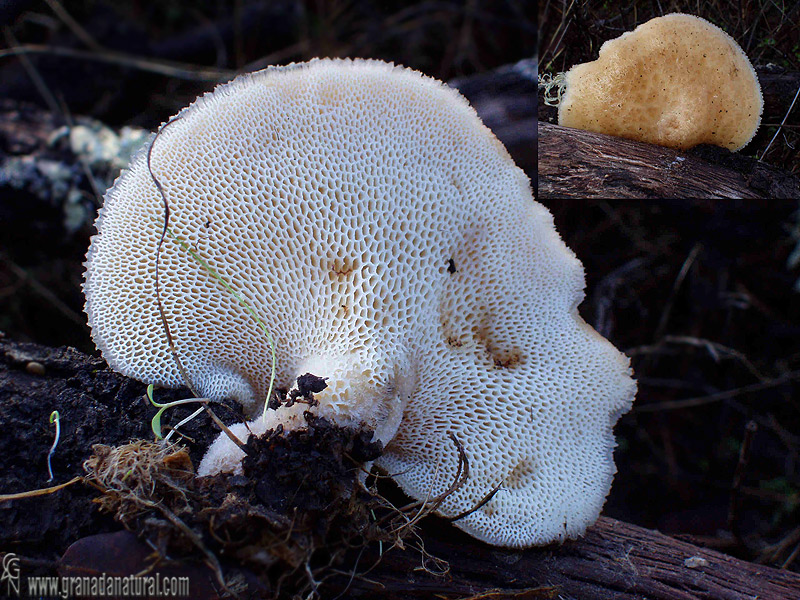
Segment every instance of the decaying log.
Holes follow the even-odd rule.
[[[525,599],[544,598],[594,600],[689,600],[697,599],[750,600],[754,598],[788,600],[800,598],[800,575],[751,563],[674,539],[660,533],[602,516],[583,538],[553,547],[515,551],[496,549],[472,540],[460,532],[449,536],[444,532],[425,536],[426,549],[433,555],[448,560],[451,569],[446,576],[434,577],[421,569],[419,556],[411,552],[390,552],[365,579],[355,577],[348,591],[350,597],[392,600],[401,598],[486,599],[504,598]]]
[[[682,197],[720,198],[800,198],[800,178],[749,158],[712,147],[704,147],[684,152],[557,126],[557,108],[543,103],[543,92],[539,90],[537,111],[538,115],[540,169],[541,176],[540,189],[541,197],[586,198],[659,198]],[[757,71],[764,98],[763,123],[780,123],[789,109],[800,84],[800,73],[762,68]],[[787,124],[794,124],[791,116],[799,110],[795,105]]]
[[[795,600],[800,597],[800,574],[749,563],[645,529],[608,518],[601,518],[582,539],[547,548],[515,551],[490,547],[444,526],[423,529],[426,550],[435,556],[424,559],[415,548],[386,550],[380,557],[374,548],[362,553],[352,552],[350,564],[341,564],[338,575],[325,577],[315,598],[343,598],[385,600],[427,599],[456,600],[546,599],[577,600],[753,600]],[[86,537],[71,546],[57,565],[61,576],[108,574],[122,577],[146,569],[151,548],[128,531]],[[220,596],[212,571],[201,563],[191,562],[163,563],[155,569],[162,577],[189,576],[192,597],[198,600],[217,600]],[[270,597],[269,589],[248,568],[238,573],[249,583],[243,597]]]
[[[540,198],[711,198],[800,198],[800,178],[750,158],[731,153],[724,149],[707,146],[682,151],[587,131],[562,127],[540,121],[538,125],[539,179]]]
[[[800,574],[754,564],[610,518],[602,518],[580,539],[543,548],[512,550],[496,548],[477,541],[441,519],[428,518],[419,527],[427,553],[450,564],[444,576],[427,572],[443,566],[430,558],[424,561],[412,538],[406,540],[406,549],[371,546],[360,555],[356,548],[337,577],[325,580],[321,598],[365,598],[384,600],[423,598],[458,599],[540,598],[594,600],[637,600],[744,599],[797,600],[800,596]],[[32,344],[20,344],[0,338],[0,424],[8,434],[1,440],[3,468],[0,472],[0,492],[37,488],[50,441],[46,417],[53,408],[60,410],[65,420],[55,470],[60,482],[82,473],[81,463],[95,442],[115,443],[111,433],[124,440],[149,435],[150,407],[141,399],[143,385],[104,369],[102,362],[71,349],[53,349]],[[0,503],[0,550],[14,551],[22,558],[25,569],[82,536],[108,530],[109,523],[93,510],[89,489],[76,484],[51,495],[15,504]],[[110,574],[126,575],[141,570],[140,566],[116,559],[108,566],[108,546],[97,543],[95,536],[86,547],[104,550],[97,556],[75,560],[69,551],[57,566],[62,574],[77,574],[69,569],[95,567]],[[192,584],[203,587],[192,598],[214,598],[205,582],[215,580],[200,573]],[[143,556],[149,556],[153,549],[141,542]],[[136,546],[124,553],[131,560]],[[18,469],[24,459],[31,469]],[[209,433],[197,428],[194,437]]]
[[[421,569],[419,557],[412,552],[391,552],[366,579],[354,578],[347,593],[354,598],[377,598],[383,599],[417,598],[476,599],[515,598],[520,599],[547,598],[593,600],[687,600],[699,599],[736,600],[768,599],[787,600],[800,598],[800,575],[747,562],[690,544],[647,529],[602,516],[583,538],[559,546],[519,551],[497,549],[471,540],[461,533],[449,540],[440,531],[438,537],[425,536],[426,550],[435,556],[446,559],[450,565],[449,573],[442,577],[431,576]]]

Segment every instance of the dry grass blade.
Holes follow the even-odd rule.
[[[71,322],[88,331],[88,326],[85,318],[74,311],[54,293],[47,287],[41,283],[25,269],[13,261],[9,256],[4,253],[0,253],[0,259],[20,281],[28,284],[33,291],[44,299],[54,307],[54,309],[63,315]]]
[[[97,500],[103,510],[111,512],[124,524],[131,525],[138,516],[148,511],[158,511],[188,539],[203,554],[208,565],[214,572],[220,586],[233,596],[238,597],[227,587],[218,558],[205,545],[200,537],[175,512],[191,512],[188,497],[194,474],[187,451],[175,444],[159,444],[140,440],[126,445],[113,447],[98,444],[93,447],[95,453],[83,464],[87,474],[86,481],[104,492]]]
[[[489,492],[473,507],[453,517],[448,517],[447,520],[453,522],[462,519],[478,510],[490,501],[502,487],[503,482],[500,482]]]
[[[161,297],[160,278],[160,266],[163,244],[167,234],[170,216],[170,207],[160,182],[153,171],[151,162],[153,149],[158,138],[166,128],[182,118],[178,116],[167,122],[158,132],[148,148],[147,159],[148,171],[162,199],[164,210],[164,220],[163,227],[156,250],[155,279],[155,289],[157,306],[170,353],[186,385],[196,397],[201,397],[194,386],[178,355],[168,321],[166,317]]]
[[[788,118],[797,100],[800,95],[800,88],[799,86],[791,103],[775,133],[765,149],[762,153],[758,160],[762,163],[764,158],[769,151],[773,143],[781,131],[786,125],[786,121]]]
[[[0,502],[40,496],[51,494],[82,480],[82,477],[76,476],[67,482],[46,488],[42,488],[23,492],[8,494],[4,494],[0,495]]]
[[[194,477],[187,451],[174,444],[161,444],[141,440],[120,446],[111,447],[100,444],[93,446],[94,454],[83,463],[88,474],[85,480],[105,493],[99,502],[102,507],[116,514],[123,523],[135,517],[146,508],[151,508],[151,503],[166,502],[176,506],[188,507],[188,482]]]
[[[75,20],[72,16],[64,7],[62,3],[57,0],[44,0],[53,12],[70,30],[82,42],[89,48],[97,52],[101,52],[105,50],[87,31],[79,22]]]
[[[164,210],[164,221],[162,230],[156,250],[155,281],[156,300],[160,318],[167,342],[169,350],[185,384],[197,398],[201,396],[197,391],[190,378],[178,354],[167,318],[164,309],[161,297],[160,278],[160,263],[163,245],[169,228],[170,209],[169,204],[161,183],[153,171],[151,162],[153,149],[158,138],[167,127],[179,120],[181,116],[176,116],[166,123],[158,132],[149,146],[147,156],[147,163],[148,171],[162,199]],[[239,447],[244,450],[244,445],[216,415],[206,404],[205,411],[219,428]]]
[[[427,496],[421,500],[410,503],[400,508],[395,507],[386,501],[390,509],[389,513],[375,524],[379,526],[388,521],[392,522],[398,520],[403,521],[391,527],[391,535],[402,538],[402,532],[406,529],[412,528],[421,519],[437,510],[445,499],[454,493],[465,484],[469,476],[469,462],[462,444],[452,432],[448,432],[448,436],[456,446],[458,453],[458,463],[454,479],[450,486],[443,492],[433,497]],[[416,511],[412,517],[408,516],[412,511]]]

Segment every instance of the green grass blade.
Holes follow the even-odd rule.
[[[276,366],[277,360],[274,340],[266,325],[240,293],[236,290],[208,264],[209,263],[181,238],[173,233],[171,229],[167,226],[166,230],[169,236],[174,240],[186,251],[240,303],[253,318],[267,337],[271,351],[272,365],[270,381],[267,394],[264,403],[263,415],[265,416],[270,399],[273,391],[276,374]]]

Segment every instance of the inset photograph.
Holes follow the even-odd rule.
[[[797,22],[800,17],[800,6],[784,7],[768,2],[743,3],[729,0],[698,3],[671,1],[665,4],[639,1],[622,4],[596,1],[540,3],[538,125],[539,197],[650,198],[800,198],[800,51]]]

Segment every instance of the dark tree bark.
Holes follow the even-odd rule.
[[[755,598],[787,600],[800,598],[800,575],[751,563],[674,539],[660,533],[602,516],[582,539],[547,548],[512,551],[494,548],[474,541],[463,534],[425,535],[426,549],[432,554],[449,562],[451,571],[444,577],[433,577],[421,570],[419,556],[409,552],[392,552],[367,576],[373,583],[355,577],[348,592],[354,598],[398,599],[405,598],[515,598],[519,599],[552,598],[591,600],[691,600],[697,599],[748,600]]]
[[[800,198],[800,178],[750,158],[731,153],[724,149],[708,146],[683,151],[582,130],[562,127],[539,121],[539,192],[541,198],[712,198]]]
[[[422,527],[426,550],[440,561],[427,558],[424,562],[419,551],[410,548],[387,550],[380,559],[374,549],[360,555],[356,564],[341,565],[341,574],[321,583],[318,597],[381,600],[439,599],[444,600],[557,599],[566,600],[749,600],[760,598],[771,600],[795,600],[800,597],[800,575],[747,562],[633,525],[603,517],[581,539],[556,546],[517,551],[495,548],[476,541],[445,525],[428,520]],[[123,576],[146,569],[151,548],[127,532],[85,537],[70,548],[59,563],[59,574],[71,576],[104,573]],[[163,576],[189,576],[195,600],[214,600],[220,597],[211,570],[199,563],[165,564],[156,570]],[[248,581],[248,592],[269,596],[268,591],[259,584],[254,573],[245,570],[241,575]],[[447,561],[450,569],[438,576],[425,568],[442,566],[441,560]]]
[[[557,107],[544,105],[543,94],[539,92],[537,109],[539,122],[540,187],[541,197],[584,198],[659,198],[682,197],[715,198],[800,198],[800,178],[750,158],[709,146],[681,152],[662,147],[557,126]],[[800,73],[760,69],[758,75],[764,98],[763,123],[780,123],[789,110],[800,83]],[[798,110],[795,106],[787,123],[793,125],[791,115]]]

